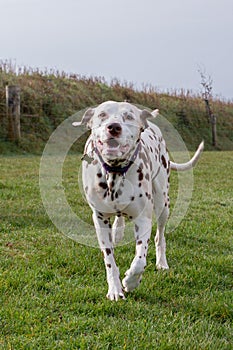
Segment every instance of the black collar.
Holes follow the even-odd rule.
[[[100,153],[97,148],[96,146],[94,149],[94,150],[98,157],[103,167],[107,173],[110,173],[119,174],[123,176],[125,176],[125,175],[131,166],[134,162],[136,158],[141,147],[140,142],[139,142],[133,154],[128,163],[124,166],[123,167],[119,166],[110,166],[109,164],[105,163]]]

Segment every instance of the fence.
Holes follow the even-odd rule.
[[[20,130],[20,87],[18,86],[8,86],[7,84],[6,89],[6,114],[8,122],[8,139],[12,141],[19,141],[21,137]]]
[[[55,99],[45,102],[43,97],[33,101],[30,95],[30,99],[25,92],[21,90],[19,86],[12,85],[14,86],[6,86],[5,91],[1,88],[0,95],[0,141],[5,142],[9,141],[13,144],[17,144],[27,151],[38,149],[39,144],[41,149],[53,131],[63,120],[76,112],[77,108],[75,104],[69,103],[67,106],[63,105],[62,108],[58,108],[58,103]]]

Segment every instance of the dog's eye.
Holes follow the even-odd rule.
[[[98,117],[101,119],[106,119],[107,118],[107,114],[105,112],[101,112]]]
[[[126,117],[127,120],[134,120],[134,118],[131,114],[127,114]]]

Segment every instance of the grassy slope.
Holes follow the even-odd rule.
[[[16,75],[11,67],[3,66],[0,70],[0,153],[19,152],[35,152],[40,153],[53,130],[66,118],[78,111],[102,102],[106,100],[127,101],[153,109],[159,108],[162,115],[166,117],[180,133],[189,149],[193,151],[204,138],[207,150],[212,150],[210,125],[207,120],[204,102],[200,97],[196,97],[187,92],[168,94],[158,93],[154,88],[146,88],[142,91],[135,91],[131,84],[121,84],[116,80],[112,81],[111,86],[107,85],[103,78],[88,78],[76,76],[70,77],[63,73],[47,72],[37,72],[26,68],[20,75]],[[5,115],[5,84],[18,84],[21,88],[21,122],[22,138],[19,145],[14,145],[6,141],[7,129],[7,121]],[[212,108],[218,119],[218,148],[224,150],[233,150],[233,103],[228,103],[218,100],[211,102]]]
[[[155,272],[155,255],[152,241],[149,252],[148,265],[142,282],[139,288],[127,296],[127,300],[113,303],[105,299],[107,288],[101,253],[96,249],[83,246],[70,240],[57,232],[46,215],[41,202],[38,184],[39,157],[0,157],[1,176],[0,181],[1,211],[0,232],[1,252],[0,261],[0,349],[136,349],[232,349],[232,238],[232,222],[233,208],[232,195],[229,190],[232,185],[231,164],[232,152],[211,153],[205,152],[195,172],[195,188],[192,202],[187,215],[178,228],[167,237],[167,255],[171,269],[166,272]],[[79,198],[76,182],[78,156],[69,156],[64,168],[64,183],[70,203],[78,212]],[[116,256],[122,277],[134,255],[134,244],[116,248]],[[172,198],[175,193],[176,177],[172,175]],[[89,213],[87,206],[82,205],[84,211]]]

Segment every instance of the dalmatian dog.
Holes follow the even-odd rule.
[[[107,101],[94,108],[89,108],[83,116],[81,122],[73,122],[74,127],[81,124],[91,129],[91,134],[85,145],[82,167],[83,186],[87,200],[93,212],[93,220],[97,235],[99,245],[104,257],[108,286],[107,299],[114,300],[125,299],[124,292],[130,292],[139,285],[146,265],[146,260],[152,225],[152,215],[154,210],[157,222],[157,231],[155,237],[156,259],[156,265],[158,269],[169,269],[166,257],[166,246],[164,234],[165,225],[169,214],[169,180],[170,170],[186,170],[192,168],[197,161],[203,149],[202,142],[192,159],[188,163],[178,164],[170,162],[164,139],[159,128],[147,119],[158,115],[158,109],[151,113],[146,110],[141,110],[130,103]],[[123,238],[126,217],[134,223],[134,233],[136,244],[135,256],[121,283],[119,272],[114,256],[114,246]]]

